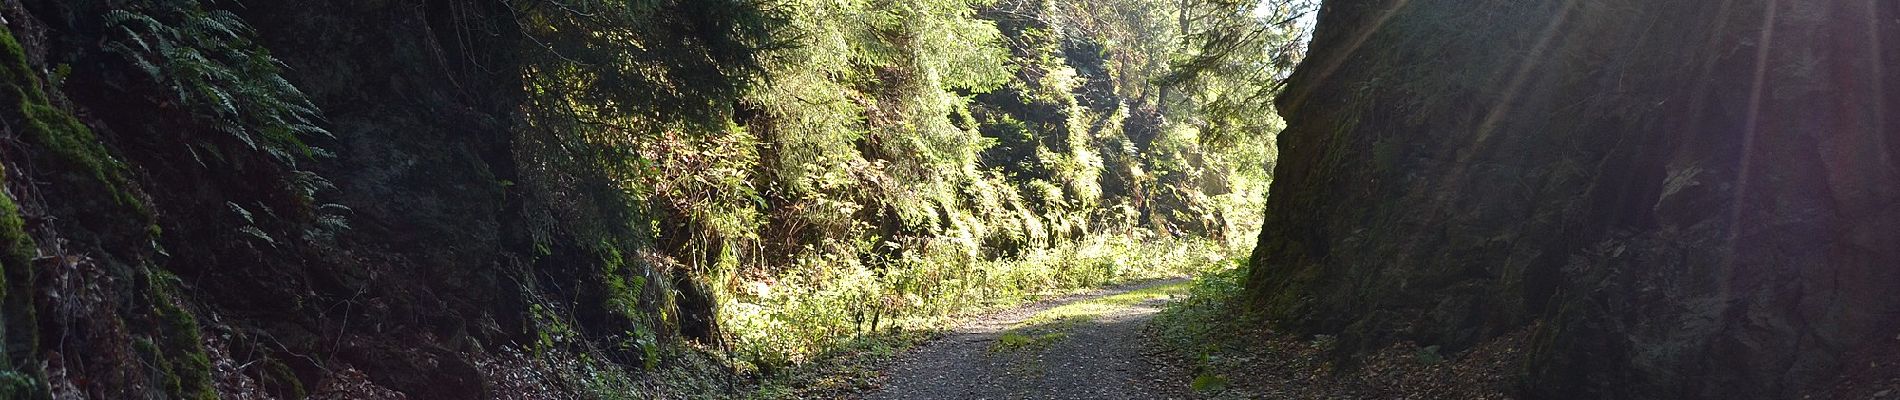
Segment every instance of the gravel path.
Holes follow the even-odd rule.
[[[1171,280],[1115,288],[1049,301],[992,315],[969,323],[957,331],[922,346],[898,360],[887,373],[888,381],[868,399],[1146,399],[1181,398],[1153,383],[1159,369],[1144,356],[1146,346],[1141,336],[1142,327],[1161,307],[1163,300],[1153,300],[1123,307],[1061,330],[1064,335],[1044,344],[1007,350],[993,348],[1006,330],[1046,309],[1183,281]]]

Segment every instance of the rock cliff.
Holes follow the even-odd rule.
[[[1892,344],[1900,314],[1900,220],[1900,145],[1895,94],[1900,94],[1900,8],[1891,2],[1796,0],[1649,1],[1327,0],[1307,63],[1300,66],[1277,103],[1288,124],[1247,289],[1253,305],[1285,328],[1316,334],[1339,334],[1348,351],[1406,339],[1456,350],[1520,328],[1535,331],[1522,386],[1533,398],[1792,398],[1830,382],[1855,354]]]

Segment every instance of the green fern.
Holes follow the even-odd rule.
[[[328,132],[317,126],[322,116],[304,93],[282,77],[282,64],[249,38],[256,34],[233,13],[222,10],[208,10],[196,0],[148,0],[131,2],[122,9],[109,11],[102,17],[110,33],[105,49],[122,56],[154,82],[169,88],[173,98],[218,131],[229,135],[248,150],[261,152],[282,163],[293,166],[298,159],[323,154],[303,143],[305,138],[329,136]],[[218,149],[214,144],[202,143],[198,146]]]
[[[233,12],[206,8],[199,0],[134,0],[102,15],[107,34],[105,49],[120,56],[169,93],[172,100],[190,112],[213,131],[227,135],[229,140],[200,140],[187,147],[196,161],[207,168],[229,162],[245,152],[260,154],[291,169],[283,183],[304,209],[310,210],[313,223],[303,232],[306,239],[322,240],[348,228],[347,208],[332,204],[318,205],[317,194],[334,186],[314,173],[295,169],[297,160],[329,154],[306,144],[303,139],[330,136],[320,125],[321,113],[302,91],[283,77],[283,64],[251,39],[257,34]],[[270,207],[259,204],[252,210],[229,202],[228,206],[243,223],[237,232],[269,246],[277,246],[278,239],[264,232],[260,218],[280,219]]]

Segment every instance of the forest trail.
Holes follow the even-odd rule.
[[[1180,295],[1188,285],[1186,280],[1178,279],[1125,286],[1044,302],[971,321],[953,333],[926,344],[901,357],[886,373],[887,381],[869,399],[1152,399],[1181,397],[1156,384],[1152,372],[1161,370],[1147,358],[1141,330],[1170,297]]]

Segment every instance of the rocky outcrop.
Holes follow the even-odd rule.
[[[1534,398],[1793,398],[1828,382],[1853,353],[1891,344],[1900,317],[1900,223],[1900,75],[1900,8],[1884,1],[1728,0],[1711,2],[1575,1],[1327,0],[1309,56],[1278,101],[1287,122],[1262,235],[1247,285],[1253,305],[1288,329],[1340,335],[1349,351],[1406,339],[1456,350],[1519,328],[1536,331],[1521,387]]]

